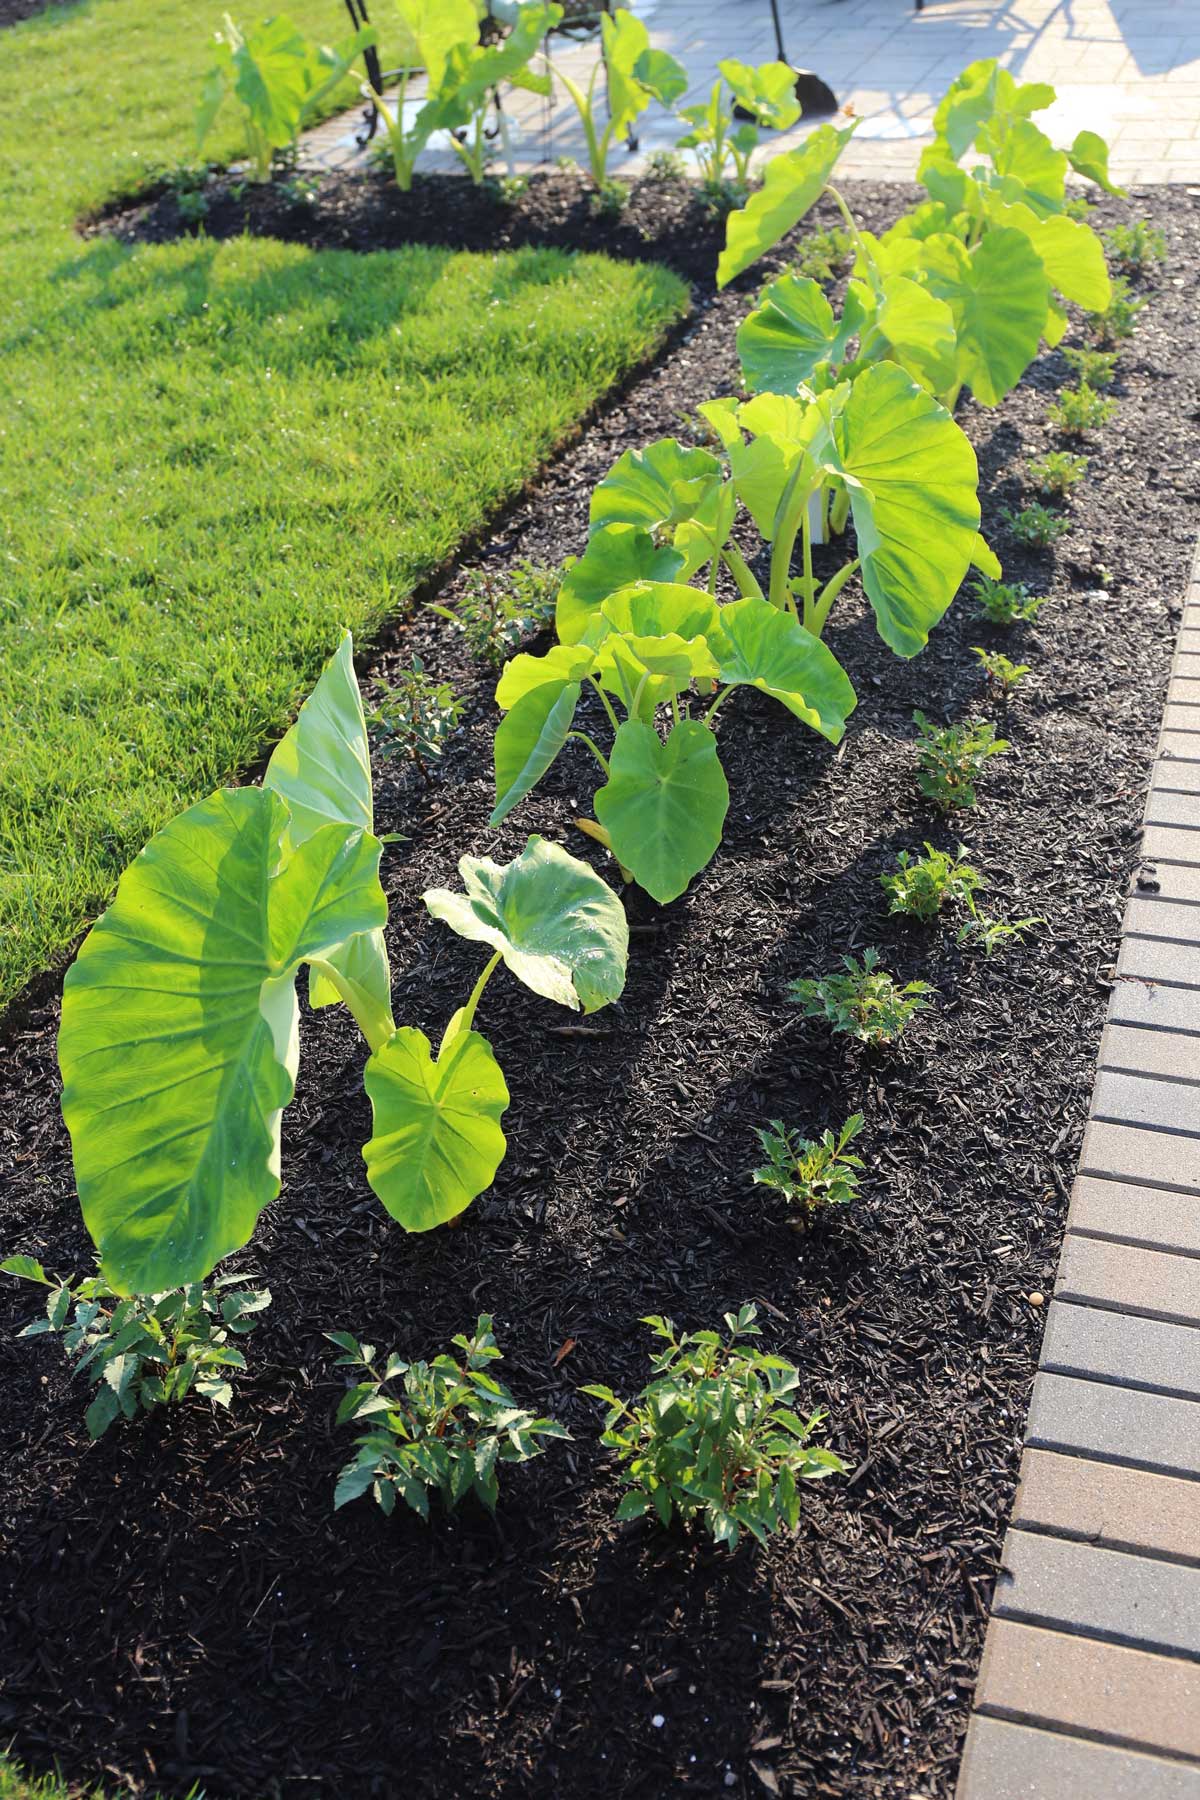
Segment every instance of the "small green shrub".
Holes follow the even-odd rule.
[[[1098,346],[1109,347],[1129,340],[1135,334],[1137,317],[1147,303],[1133,295],[1126,277],[1118,276],[1112,281],[1110,303],[1106,311],[1085,314],[1085,322]]]
[[[1112,416],[1116,409],[1116,402],[1081,383],[1077,388],[1065,388],[1060,393],[1058,401],[1048,408],[1047,419],[1052,428],[1069,437],[1080,437],[1089,432],[1099,430]]]
[[[1039,458],[1030,459],[1027,465],[1029,477],[1043,494],[1058,498],[1066,497],[1084,478],[1088,467],[1088,458],[1065,451],[1052,451]]]
[[[428,763],[440,757],[464,710],[465,702],[456,696],[450,683],[438,681],[426,672],[422,659],[414,653],[409,670],[401,670],[395,684],[384,692],[374,709],[365,715],[377,751],[386,758],[412,760],[428,783],[431,779]]]
[[[608,1407],[602,1443],[616,1452],[627,1489],[617,1509],[617,1520],[633,1520],[654,1513],[663,1525],[700,1521],[715,1541],[735,1549],[743,1529],[764,1545],[772,1532],[797,1526],[800,1508],[798,1483],[845,1472],[846,1466],[836,1454],[809,1442],[826,1416],[821,1410],[799,1417],[790,1404],[799,1387],[799,1373],[793,1365],[743,1343],[760,1335],[753,1303],[724,1318],[726,1336],[706,1330],[679,1336],[672,1321],[653,1315],[643,1319],[664,1347],[651,1355],[653,1376],[633,1402],[621,1401],[608,1387],[593,1385],[582,1390]]]
[[[846,1150],[849,1143],[861,1132],[864,1122],[862,1113],[855,1113],[836,1134],[827,1128],[819,1139],[809,1140],[775,1119],[767,1129],[755,1128],[766,1163],[752,1171],[753,1183],[771,1188],[801,1210],[801,1229],[809,1225],[816,1214],[828,1207],[848,1205],[857,1192],[862,1159]]]
[[[1009,626],[1015,623],[1032,623],[1048,597],[1032,597],[1024,584],[997,581],[982,573],[973,583],[972,593],[984,618],[994,625]]]
[[[1037,501],[1017,511],[1006,508],[1002,509],[1002,517],[1016,539],[1027,548],[1046,548],[1056,542],[1068,529],[1069,521]]]
[[[462,594],[452,601],[432,605],[430,609],[449,621],[463,636],[471,657],[499,669],[522,643],[553,622],[557,595],[563,575],[559,566],[537,564],[527,558],[502,574],[477,568],[468,574]]]
[[[85,1374],[97,1391],[84,1417],[90,1438],[96,1440],[120,1417],[131,1420],[140,1412],[180,1402],[192,1393],[226,1408],[232,1399],[231,1376],[247,1367],[242,1353],[228,1341],[230,1334],[247,1334],[261,1321],[257,1317],[271,1302],[270,1291],[245,1287],[245,1276],[229,1275],[159,1294],[122,1299],[99,1274],[74,1284],[47,1276],[40,1263],[24,1255],[0,1262],[0,1271],[47,1288],[45,1313],[17,1334],[23,1338],[49,1333],[61,1335],[65,1354],[76,1359],[74,1374]]]
[[[1066,200],[1062,209],[1064,215],[1077,222],[1087,224],[1097,208],[1082,195],[1077,195]]]
[[[1117,363],[1119,359],[1117,352],[1107,352],[1088,347],[1070,347],[1063,350],[1064,357],[1081,386],[1087,386],[1096,391],[1106,390],[1113,383]]]
[[[1164,232],[1146,220],[1139,220],[1131,225],[1118,224],[1102,236],[1110,261],[1127,274],[1141,273],[1157,264],[1165,262],[1167,257],[1167,240]]]
[[[964,847],[959,845],[954,855],[937,849],[926,841],[924,857],[912,857],[906,850],[898,853],[896,872],[879,877],[889,901],[889,913],[913,917],[923,922],[932,921],[946,904],[957,902],[970,906],[976,891],[986,885],[984,879],[975,868],[963,861]]]
[[[847,1035],[862,1043],[874,1046],[898,1040],[916,1014],[930,1004],[926,996],[935,992],[928,983],[916,980],[901,987],[888,972],[879,969],[879,951],[868,947],[860,962],[849,954],[841,958],[845,972],[817,978],[798,978],[789,984],[786,998],[803,1009],[805,1017],[825,1019],[835,1034]]]
[[[620,218],[630,204],[631,190],[628,183],[614,179],[607,179],[601,185],[594,188],[589,195],[589,211],[594,218],[605,220],[615,220]]]
[[[1002,753],[1009,748],[1007,741],[997,739],[990,723],[976,719],[944,727],[934,724],[918,709],[912,716],[918,728],[918,783],[922,792],[942,811],[974,807],[976,803],[976,783],[988,758]]]
[[[1015,664],[1003,653],[991,651],[975,645],[972,649],[990,683],[1004,699],[1030,671],[1030,665]]]
[[[669,184],[680,184],[688,179],[687,165],[684,158],[678,151],[669,149],[658,149],[651,153],[645,162],[645,174],[646,178]]]
[[[408,1363],[393,1353],[380,1366],[375,1348],[342,1331],[325,1334],[343,1353],[335,1363],[361,1372],[338,1406],[337,1422],[362,1424],[354,1457],[341,1469],[335,1491],[335,1510],[370,1490],[385,1514],[392,1514],[398,1496],[426,1522],[430,1516],[428,1490],[439,1492],[449,1513],[471,1492],[492,1512],[497,1504],[499,1465],[526,1462],[544,1452],[544,1440],[569,1438],[561,1424],[518,1408],[509,1390],[487,1373],[488,1365],[502,1358],[487,1314],[479,1316],[473,1338],[458,1333],[452,1341],[461,1356],[441,1355],[431,1363]]]
[[[828,228],[818,228],[806,234],[798,244],[791,272],[797,276],[813,279],[824,285],[832,285],[853,263],[855,252],[853,236],[844,225],[836,225]]]

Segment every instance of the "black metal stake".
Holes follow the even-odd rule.
[[[795,69],[796,78],[795,91],[802,108],[802,115],[807,116],[835,113],[838,109],[838,102],[830,87],[820,76],[809,70]],[[777,0],[770,0],[779,61],[792,65],[785,48]]]

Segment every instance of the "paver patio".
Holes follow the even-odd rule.
[[[1020,0],[994,5],[982,0],[928,0],[920,12],[904,0],[779,0],[785,47],[792,63],[817,71],[862,122],[838,168],[845,177],[906,179],[914,174],[938,98],[958,72],[974,59],[996,56],[1023,80],[1049,81],[1058,91],[1058,103],[1038,120],[1060,142],[1084,128],[1100,131],[1112,145],[1114,172],[1125,182],[1200,182],[1200,3],[1192,0]],[[648,25],[653,43],[680,58],[693,82],[685,103],[706,97],[723,56],[759,63],[776,55],[769,0],[635,0],[633,9]],[[521,170],[565,155],[584,161],[586,149],[574,109],[559,91],[552,105],[533,95],[513,93],[505,104],[514,129],[514,165]],[[352,118],[328,121],[306,140],[309,161],[337,167],[360,157]],[[614,174],[634,174],[649,153],[672,146],[680,127],[655,107],[639,124],[639,151],[614,157]],[[594,46],[556,41],[555,62],[586,81],[595,60]],[[800,141],[811,123],[770,138],[771,150]],[[454,159],[445,150],[425,158],[430,167],[445,166]]]

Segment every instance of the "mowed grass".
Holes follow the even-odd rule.
[[[195,99],[221,9],[178,0],[87,0],[0,34],[0,189],[6,196],[0,228],[0,1007],[65,950],[149,835],[183,805],[245,769],[284,725],[345,626],[365,638],[535,471],[597,395],[649,352],[686,303],[684,286],[665,271],[543,251],[478,257],[420,248],[360,257],[259,240],[126,248],[73,235],[73,218],[189,150]],[[343,30],[335,0],[301,0],[289,13],[329,38]],[[222,149],[237,150],[231,113]]]

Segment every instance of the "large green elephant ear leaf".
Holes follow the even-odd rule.
[[[1014,388],[1037,353],[1050,308],[1050,287],[1043,263],[1025,234],[1009,226],[990,230],[971,253],[950,236],[935,236],[923,242],[921,268],[928,289],[951,308],[957,339],[957,373],[983,405],[996,405]]]
[[[1079,132],[1067,154],[1071,166],[1077,173],[1094,182],[1107,192],[1117,197],[1127,198],[1127,191],[1112,182],[1109,172],[1109,148],[1105,140],[1096,133],[1085,130]]]
[[[1111,302],[1111,285],[1101,240],[1088,225],[1059,213],[1041,217],[1023,203],[1004,204],[993,204],[992,215],[998,225],[1014,228],[1024,233],[1041,262],[1050,285],[1066,299],[1095,312],[1104,312]]]
[[[1007,199],[1022,200],[1041,216],[1061,211],[1065,201],[1065,179],[1069,164],[1066,154],[1058,150],[1040,129],[1027,119],[1014,119],[995,126],[983,135],[982,146],[991,154],[1001,190]]]
[[[281,795],[287,803],[289,817],[284,849],[294,848],[324,826],[335,822],[373,833],[373,802],[369,739],[354,666],[352,635],[347,631],[291,727],[273,751],[262,784]],[[367,1000],[373,1010],[390,1021],[390,970],[382,929],[350,938],[326,958],[343,982]],[[309,1002],[315,1009],[338,1003],[344,997],[332,979],[314,969],[309,975]]]
[[[510,1099],[502,1071],[487,1040],[472,1030],[457,1032],[434,1059],[429,1041],[418,1028],[399,1029],[367,1062],[363,1079],[373,1110],[373,1132],[363,1151],[369,1184],[391,1216],[410,1232],[428,1231],[458,1215],[491,1184],[507,1150],[500,1121]]]
[[[517,700],[496,731],[493,748],[497,800],[489,822],[495,828],[532,789],[551,766],[566,744],[581,694],[581,683],[577,680],[558,680],[539,685]]]
[[[894,364],[879,363],[864,371],[853,384],[844,408],[833,419],[829,466],[845,479],[855,527],[864,587],[874,609],[880,634],[897,654],[908,659],[918,653],[952,601],[976,553],[980,519],[977,460],[971,444],[946,410]]]
[[[637,70],[638,61],[651,49],[648,29],[628,9],[620,8],[615,14],[603,13],[601,19],[603,55],[606,68],[608,109],[614,137],[621,137],[648,104],[651,96],[649,86],[640,79]]]
[[[776,699],[797,717],[835,745],[842,739],[846,720],[857,702],[849,679],[829,648],[788,614],[753,596],[721,608],[721,623],[729,647],[717,677],[722,684],[752,686]]]
[[[674,635],[687,640],[702,637],[718,646],[725,611],[707,591],[683,584],[667,582],[645,582],[622,589],[605,600],[600,611],[615,631],[645,637]]]
[[[488,859],[465,857],[458,863],[466,893],[430,889],[423,897],[429,912],[463,937],[498,949],[507,968],[534,993],[575,1010],[590,1013],[618,998],[625,984],[629,932],[621,903],[604,881],[586,864],[538,836],[530,836],[524,851],[507,865],[498,865]]]
[[[672,581],[684,566],[684,556],[672,547],[657,545],[652,531],[643,525],[620,522],[593,529],[583,556],[568,567],[556,602],[556,628],[561,644],[577,644],[598,608],[609,595],[636,581]]]
[[[269,790],[246,789],[216,794],[188,809],[156,835],[124,874],[113,903],[88,935],[65,981],[59,1045],[64,1117],[70,1131],[82,1211],[109,1280],[122,1292],[158,1292],[205,1278],[218,1260],[248,1241],[260,1211],[279,1191],[279,1116],[292,1095],[297,1057],[296,969],[300,962],[382,922],[387,905],[378,881],[379,843],[339,824],[322,827],[279,866],[288,808]]]
[[[674,728],[664,744],[651,724],[635,720],[623,721],[615,737],[608,782],[595,793],[595,809],[617,860],[657,902],[664,905],[682,894],[695,874],[709,863],[719,844],[730,795],[712,731],[700,721],[684,720]]]
[[[718,64],[719,71],[728,83],[735,100],[747,111],[752,112],[760,126],[775,130],[786,130],[800,118],[802,108],[796,96],[796,71],[787,63],[775,61],[755,66],[745,64],[733,59],[725,59]]]
[[[774,156],[766,165],[762,186],[753,193],[744,207],[728,214],[726,243],[718,262],[717,287],[723,288],[772,248],[805,216],[825,187],[840,154],[856,128],[858,120],[839,130],[828,124],[816,128],[799,148]]]
[[[872,330],[864,333],[861,354],[867,358],[876,353],[876,343],[886,346],[887,359],[894,361],[924,387],[936,394],[948,392],[956,381],[957,339],[953,315],[949,306],[917,282],[896,274],[883,278]]]
[[[839,321],[819,284],[812,279],[786,275],[766,287],[758,307],[746,316],[738,330],[736,344],[745,384],[753,394],[768,392],[791,396],[810,380],[821,363],[841,363],[850,340],[859,332],[868,313],[862,302],[863,289],[852,290]]]
[[[623,522],[652,530],[674,526],[697,511],[722,478],[719,460],[704,448],[687,448],[674,439],[661,439],[642,450],[627,450],[593,491],[590,506],[591,529]]]
[[[273,149],[289,146],[297,131],[312,81],[313,45],[287,17],[280,15],[262,21],[233,51],[234,89],[256,129]]]

